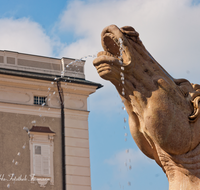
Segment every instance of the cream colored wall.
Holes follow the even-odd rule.
[[[87,99],[90,94],[96,91],[96,87],[91,87],[82,85],[67,83],[67,85],[63,85],[65,104],[65,142],[66,148],[65,146],[66,162],[66,178],[67,190],[91,190],[90,166],[89,142],[88,125],[88,117],[89,113],[87,110]]]
[[[66,149],[65,147],[66,153],[66,170],[67,170],[66,174],[67,189],[70,190],[74,190],[74,189],[78,190],[80,189],[89,190],[91,189],[90,168],[90,161],[89,146],[88,125],[88,112],[86,111],[69,110],[65,110],[65,133]]]
[[[25,141],[28,146],[28,135],[22,129],[25,125],[30,129],[33,125],[31,122],[35,120],[37,126],[49,126],[56,134],[54,141],[54,173],[55,181],[53,186],[47,185],[46,189],[61,189],[62,184],[61,157],[61,139],[60,106],[56,83],[52,84],[48,81],[37,80],[4,75],[0,75],[0,116],[1,120],[0,127],[0,133],[1,137],[0,141],[0,150],[5,153],[0,158],[1,168],[0,173],[12,171],[17,167],[12,165],[12,158],[16,156],[18,150]],[[64,93],[65,117],[65,139],[66,161],[66,182],[67,190],[91,190],[90,167],[89,142],[88,129],[88,123],[87,98],[91,93],[95,92],[96,88],[97,87],[63,82],[61,84]],[[30,153],[27,148],[21,164],[21,169],[15,172],[30,173]],[[49,98],[48,105],[43,107],[38,105],[33,105],[33,95],[46,96]],[[37,183],[32,184],[27,182],[16,182],[12,185],[17,189],[26,190],[30,187],[30,190],[34,185],[34,189],[40,188],[41,189]],[[7,183],[2,183],[0,180],[0,189],[4,189]],[[55,95],[52,94],[56,91]]]

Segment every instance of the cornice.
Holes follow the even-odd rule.
[[[7,103],[0,102],[0,112],[15,113],[19,114],[32,115],[38,116],[42,115],[44,117],[49,117],[60,118],[60,108],[51,108],[45,107],[26,105],[19,104]]]

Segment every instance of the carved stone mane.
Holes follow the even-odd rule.
[[[138,146],[143,153],[150,158],[155,160],[167,175],[169,182],[169,190],[195,190],[200,189],[200,121],[198,118],[200,114],[199,106],[200,96],[200,85],[192,84],[185,79],[173,79],[149,53],[144,46],[139,38],[139,34],[130,25],[119,29],[116,25],[112,25],[105,28],[102,32],[102,44],[104,51],[98,53],[98,57],[93,62],[100,76],[114,84],[124,103],[129,116],[129,125],[132,136]]]

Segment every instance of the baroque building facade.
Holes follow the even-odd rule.
[[[75,61],[74,59],[64,58],[59,59],[26,54],[8,51],[0,51],[0,153],[0,189],[6,189],[35,190],[39,189],[58,190],[91,190],[90,167],[89,141],[88,130],[88,118],[89,112],[87,106],[87,98],[99,88],[102,87],[100,84],[85,80],[84,69],[84,61]]]

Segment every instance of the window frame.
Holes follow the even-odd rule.
[[[53,161],[54,143],[54,137],[55,133],[49,133],[35,132],[29,131],[29,140],[30,158],[30,176],[34,178],[40,185],[40,187],[45,187],[45,186],[50,180],[50,185],[54,185],[54,176]],[[48,174],[40,173],[42,174],[35,173],[35,168],[34,168],[36,164],[35,163],[36,158],[35,157],[35,146],[41,146],[41,155],[42,153],[42,147],[49,147],[49,158],[48,156],[49,162],[49,174]],[[41,170],[44,169],[43,165],[41,165]],[[44,180],[41,179],[46,179]]]

